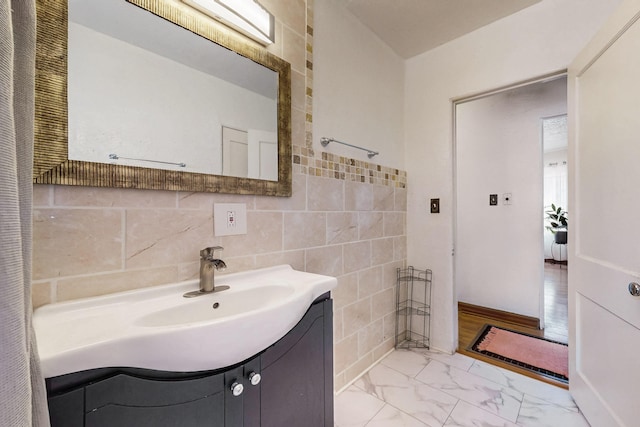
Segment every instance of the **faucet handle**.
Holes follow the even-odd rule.
[[[201,258],[206,259],[213,259],[215,251],[220,250],[221,252],[224,248],[220,246],[215,246],[211,247],[208,247],[201,250],[200,253]]]

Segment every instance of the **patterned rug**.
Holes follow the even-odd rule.
[[[471,351],[506,362],[568,384],[568,348],[566,344],[487,324],[483,328],[474,341],[467,350]]]

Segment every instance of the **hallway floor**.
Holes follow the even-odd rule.
[[[457,353],[452,355],[419,349],[393,351],[351,386],[335,398],[335,427],[399,427],[450,426],[471,427],[478,426],[585,427],[589,426],[566,390],[524,376]]]
[[[566,343],[568,342],[568,270],[567,265],[555,264],[550,264],[546,263],[544,268],[545,318],[545,322],[544,337],[553,340]]]

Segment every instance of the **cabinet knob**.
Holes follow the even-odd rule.
[[[233,396],[240,396],[243,392],[244,388],[242,384],[237,382],[233,382],[231,386],[231,389]]]
[[[260,374],[255,372],[251,372],[248,376],[248,378],[250,381],[251,385],[256,386],[261,382],[261,376]]]

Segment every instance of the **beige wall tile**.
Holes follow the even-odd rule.
[[[344,325],[344,334],[348,336],[356,332],[370,323],[372,319],[371,306],[371,300],[368,298],[343,307]]]
[[[355,379],[359,376],[365,371],[373,365],[374,361],[372,352],[370,352],[360,359],[353,365],[348,368],[345,372],[346,381],[348,382]]]
[[[292,107],[301,110],[305,110],[306,106],[306,78],[305,74],[296,71],[292,71],[291,76],[291,90],[292,96],[291,101]]]
[[[98,272],[117,270],[123,268],[122,257],[122,215],[120,211],[96,209],[48,209],[33,209],[33,279],[38,280],[80,274],[94,274]]]
[[[381,359],[392,350],[393,350],[395,343],[394,344],[394,339],[388,339],[384,341],[383,341],[379,346],[374,349],[373,354],[373,359],[375,360],[379,360]]]
[[[358,298],[365,298],[383,290],[382,276],[383,270],[382,266],[377,266],[358,272]]]
[[[383,319],[383,339],[386,340],[390,339],[394,341],[395,340],[396,322],[396,313],[394,312],[386,315]]]
[[[292,144],[297,146],[306,147],[306,124],[305,122],[306,114],[305,110],[298,109],[296,108],[292,108]]]
[[[358,214],[355,212],[339,212],[335,213],[327,213],[327,244],[335,244],[348,242],[352,242],[358,240]]]
[[[38,282],[32,283],[32,290],[31,294],[32,300],[32,305],[34,309],[41,306],[48,304],[52,302],[51,296],[52,288],[52,283],[48,281],[46,282]]]
[[[178,272],[178,281],[194,280],[199,278],[199,268],[200,264],[198,259],[198,261],[189,262],[180,264],[177,266]]]
[[[304,36],[291,30],[290,28],[285,26],[283,29],[282,41],[283,39],[283,58],[291,64],[292,71],[296,71],[304,74],[306,70],[306,55],[305,47],[306,45]]]
[[[344,181],[332,178],[312,177],[308,177],[308,186],[314,190],[307,193],[307,208],[311,211],[344,211]]]
[[[336,392],[341,390],[342,388],[346,386],[347,382],[346,381],[346,377],[343,371],[340,373],[336,374],[334,380],[334,389]]]
[[[394,260],[394,238],[384,238],[380,239],[376,239],[371,241],[372,249],[372,265],[379,265],[384,264],[390,262]]]
[[[142,207],[165,208],[176,208],[176,192],[169,191],[147,190],[141,190],[131,189],[124,191],[122,189],[108,188],[65,186],[54,186],[54,204],[57,206],[84,206],[107,207]]]
[[[189,209],[212,210],[214,203],[245,203],[247,210],[255,210],[255,196],[249,195],[238,195],[228,194],[208,193],[178,192],[177,197],[178,208]]]
[[[284,213],[284,249],[286,250],[324,246],[326,243],[326,213],[315,213],[302,212],[298,213]]]
[[[282,244],[283,214],[279,212],[248,211],[247,214],[247,234],[239,235],[216,237],[217,241],[225,248],[223,256],[232,257],[244,256],[248,254],[257,254],[280,251],[282,250]]]
[[[371,264],[371,246],[370,241],[362,241],[344,245],[344,272],[348,273],[368,268]]]
[[[395,197],[394,188],[389,186],[375,185],[373,188],[373,209],[377,211],[393,211],[395,208]]]
[[[383,320],[380,318],[358,331],[358,354],[360,358],[371,352],[383,342]]]
[[[382,275],[383,288],[394,287],[396,286],[397,278],[397,268],[405,268],[404,261],[406,260],[400,260],[389,263],[383,265],[383,277]]]
[[[384,236],[384,217],[382,212],[359,212],[359,238],[362,240],[379,238]]]
[[[405,260],[407,257],[407,235],[397,236],[393,238],[394,244],[394,260]]]
[[[344,336],[343,329],[343,310],[338,308],[336,310],[334,306],[333,317],[333,338],[335,342],[342,340]]]
[[[384,236],[397,236],[406,234],[405,231],[405,220],[406,214],[403,212],[384,212]]]
[[[384,317],[391,313],[394,313],[396,309],[394,288],[387,288],[373,295],[372,296],[372,318],[376,319]]]
[[[340,341],[335,342],[334,347],[334,372],[338,373],[342,372],[358,360],[357,354],[358,350],[358,344],[357,333],[347,337]]]
[[[330,275],[336,277],[341,275],[343,271],[343,255],[342,248],[339,244],[332,246],[326,246],[318,248],[307,249],[305,254],[306,260],[306,271],[314,273]]]
[[[369,211],[373,210],[373,190],[374,186],[367,184],[358,183],[350,181],[345,181],[345,209],[349,211]]]
[[[407,209],[407,190],[403,188],[395,188],[394,199],[394,211],[400,211],[405,212]]]
[[[51,185],[33,184],[33,207],[46,207],[51,206],[52,202],[52,198],[53,186]]]
[[[63,301],[108,294],[152,286],[177,282],[177,266],[159,268],[129,271],[108,274],[62,279],[57,282],[57,301]],[[194,282],[194,286],[196,289],[198,285]]]
[[[256,268],[268,267],[285,264],[290,265],[294,270],[305,271],[305,254],[304,250],[295,250],[291,251],[280,252],[256,256]]]
[[[127,210],[126,215],[126,269],[140,268],[192,262],[199,259],[199,253],[201,249],[212,245],[213,241],[212,211],[178,210]]]
[[[226,262],[227,268],[216,273],[216,277],[222,277],[225,275],[245,271],[251,270],[256,268],[255,261],[255,257],[251,255],[234,257],[225,257],[223,252],[222,259]]]
[[[358,298],[358,277],[357,273],[350,273],[352,274],[343,275],[338,277],[338,283],[336,287],[332,292],[332,297],[334,300],[334,307],[340,308],[357,300]]]
[[[288,211],[297,210],[302,211],[306,209],[307,175],[297,174],[293,174],[292,181],[292,197],[286,197],[256,196],[255,200],[256,210],[279,210]]]

